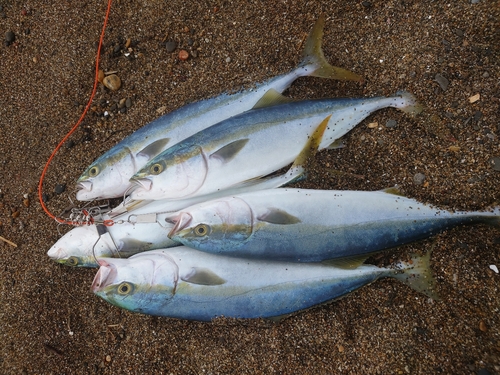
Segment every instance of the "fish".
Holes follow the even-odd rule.
[[[48,250],[47,255],[54,261],[69,266],[91,268],[99,267],[98,258],[105,257],[127,258],[141,252],[156,249],[180,246],[179,242],[169,239],[168,234],[173,228],[173,224],[169,218],[172,213],[208,199],[215,199],[224,196],[227,191],[218,191],[206,197],[198,196],[181,200],[137,201],[128,198],[119,205],[113,209],[93,217],[94,224],[76,227],[65,234]],[[260,191],[276,188],[294,182],[303,178],[305,171],[305,162],[314,155],[315,145],[319,139],[313,136],[308,144],[299,155],[286,174],[267,178],[234,188],[229,192],[236,194],[253,191]]]
[[[344,69],[332,66],[327,62],[321,48],[321,43],[325,18],[321,16],[313,27],[306,42],[302,60],[295,69],[286,74],[275,77],[253,88],[233,94],[223,94],[213,98],[188,104],[147,124],[124,139],[94,161],[77,180],[77,189],[76,198],[81,201],[119,197],[123,197],[132,186],[129,179],[156,155],[180,141],[211,125],[253,108],[275,104],[263,99],[264,94],[271,89],[281,92],[285,90],[298,78],[304,76],[311,76],[343,80],[363,81],[363,77]]]
[[[170,238],[187,246],[206,252],[231,256],[297,262],[318,262],[342,258],[359,257],[424,239],[451,228],[461,225],[482,223],[500,227],[500,207],[486,211],[462,211],[452,212],[402,196],[395,187],[378,191],[349,191],[281,188],[270,190],[238,194],[204,202],[181,210],[167,219],[176,225],[169,233]]]
[[[186,247],[177,247],[140,253],[127,259],[103,258],[99,260],[100,267],[93,281],[91,288],[96,295],[113,305],[137,313],[189,320],[208,321],[218,317],[237,318],[283,318],[290,314],[332,301],[380,278],[392,277],[435,299],[439,298],[429,264],[430,252],[423,256],[413,256],[409,262],[399,262],[391,267],[383,268],[372,265],[364,265],[348,270],[321,263],[299,263],[244,259],[206,253]]]
[[[331,146],[371,113],[382,108],[393,107],[411,114],[416,114],[422,111],[422,107],[410,92],[399,92],[389,97],[326,99],[307,100],[287,103],[252,110],[218,123],[193,135],[162,152],[150,161],[130,179],[136,184],[130,195],[133,199],[180,199],[197,195],[205,195],[263,177],[285,167],[294,160],[313,134],[321,132],[321,140],[318,145],[318,150]],[[274,96],[279,94],[270,90],[267,95]]]

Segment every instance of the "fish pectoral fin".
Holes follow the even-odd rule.
[[[320,262],[326,265],[335,267],[343,269],[354,269],[358,267],[364,263],[369,257],[372,254],[368,255],[364,254],[365,255],[358,256],[346,257],[335,259],[330,259]]]
[[[144,148],[135,155],[140,156],[145,156],[149,159],[151,159],[155,156],[162,152],[164,148],[168,143],[171,140],[168,138],[162,138],[150,144]]]
[[[283,210],[276,208],[269,208],[266,213],[257,217],[258,220],[266,222],[273,224],[277,224],[286,225],[300,223],[301,221],[300,219],[290,214]]]
[[[274,89],[270,89],[261,97],[253,107],[252,109],[255,109],[269,107],[275,105],[289,103],[295,101],[283,95]]]
[[[192,267],[189,273],[185,276],[181,276],[181,280],[190,283],[194,284],[211,286],[212,285],[221,285],[227,282],[212,271],[206,268],[196,267]]]
[[[120,240],[120,245],[119,243],[118,250],[122,253],[130,253],[134,254],[138,252],[144,251],[150,249],[150,248],[152,244],[151,242],[146,242],[138,240],[131,238],[124,238]]]
[[[219,160],[225,163],[229,161],[237,155],[240,150],[244,147],[249,140],[250,139],[247,138],[235,141],[234,141],[222,147],[210,155],[210,158],[214,158]]]

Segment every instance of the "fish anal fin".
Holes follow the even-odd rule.
[[[212,271],[206,268],[198,267],[193,267],[187,275],[181,277],[182,280],[189,283],[200,285],[212,286],[213,285],[221,285],[227,282]]]
[[[354,269],[358,267],[364,263],[368,259],[370,255],[362,254],[364,255],[358,255],[350,257],[346,257],[335,259],[330,259],[322,261],[323,264],[343,269]]]
[[[210,158],[214,158],[220,160],[225,163],[229,161],[236,156],[239,151],[245,146],[249,139],[242,139],[240,140],[234,141],[222,147],[210,155]]]
[[[286,97],[274,89],[270,89],[259,99],[252,109],[262,108],[269,107],[275,105],[288,103],[293,102],[293,100],[287,97]]]
[[[385,193],[394,195],[403,197],[405,196],[397,186],[393,186],[393,187],[382,189],[381,191]]]
[[[300,219],[290,214],[283,210],[276,208],[269,208],[266,213],[257,217],[258,220],[266,222],[273,224],[287,225],[299,223],[302,221]]]
[[[150,144],[137,153],[137,156],[145,156],[149,159],[151,159],[155,156],[162,152],[164,148],[168,143],[171,140],[168,138],[162,138]]]

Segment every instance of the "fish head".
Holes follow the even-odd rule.
[[[131,311],[155,315],[165,305],[169,303],[175,294],[179,277],[179,269],[172,257],[162,251],[153,251],[151,252],[138,254],[128,259],[106,258],[99,259],[100,267],[93,281],[91,288],[94,293],[111,304]]]
[[[99,158],[87,168],[77,181],[77,190],[76,198],[81,201],[87,201],[97,199],[103,199],[119,197],[123,196],[131,186],[129,179],[136,171],[136,162],[133,153],[127,148],[122,148],[117,152],[111,152],[113,149]]]
[[[202,204],[193,206],[183,210],[168,220],[174,224],[174,226],[168,235],[172,240],[180,242],[187,246],[202,250],[209,250],[210,248],[216,251],[227,247],[234,248],[239,246],[247,240],[252,234],[254,229],[253,224],[253,213],[251,207],[242,199],[238,197],[230,197],[223,199],[210,201]]]
[[[149,162],[129,180],[136,185],[131,192],[131,198],[136,200],[147,199],[157,200],[160,199],[180,199],[195,195],[203,185],[208,172],[208,166],[207,159],[201,148],[197,146],[180,148],[172,147]]]
[[[52,260],[65,265],[77,267],[99,267],[96,258],[101,257],[113,257],[116,253],[116,249],[111,240],[99,235],[95,225],[89,225],[74,228],[64,235],[48,250],[47,254]]]

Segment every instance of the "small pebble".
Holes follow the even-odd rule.
[[[166,48],[168,53],[169,53],[173,52],[176,48],[177,46],[176,42],[172,41],[167,41],[166,44]]]
[[[425,175],[421,173],[416,173],[413,178],[414,183],[418,185],[422,185],[424,183],[425,179]]]
[[[124,108],[120,108],[119,112],[123,114],[126,113],[127,109],[126,107],[122,107]]]
[[[482,332],[486,332],[488,329],[487,325],[486,324],[482,319],[479,324],[479,328]]]
[[[103,84],[109,89],[113,91],[114,91],[118,90],[121,86],[121,81],[119,77],[117,75],[113,74],[112,75],[106,76],[103,80]]]
[[[473,117],[475,121],[479,121],[482,117],[482,112],[478,110],[479,111],[476,111]]]
[[[362,4],[364,7],[368,8],[372,6],[372,3],[368,1],[363,1]]]
[[[106,361],[109,362],[111,362],[111,356],[109,355],[106,356]]]
[[[5,35],[5,42],[9,45],[15,41],[15,36],[14,32],[10,31],[7,31]]]
[[[56,186],[54,190],[56,194],[61,194],[65,191],[66,185],[64,184],[60,184],[56,185]]]
[[[386,127],[390,128],[394,128],[397,124],[397,121],[392,119],[391,119],[386,122]]]
[[[101,84],[103,82],[104,76],[105,78],[104,72],[103,70],[99,70],[98,73],[98,80]]]
[[[489,76],[490,76],[488,72],[484,72],[482,76],[484,78],[489,78]]]
[[[129,38],[126,40],[125,47],[127,50],[130,46],[131,44],[131,38]]]
[[[189,53],[185,50],[181,50],[179,53],[179,59],[182,61],[186,61],[189,57]]]
[[[25,199],[23,200],[23,204],[25,207],[29,207],[30,202],[29,199]]]
[[[132,106],[132,101],[130,97],[126,99],[125,104],[126,107],[129,108]]]
[[[480,100],[480,94],[478,94],[480,93],[476,94],[470,97],[469,100],[470,103],[474,103]]]
[[[461,37],[465,36],[464,35],[464,31],[460,29],[456,28],[455,28],[453,32],[458,36]]]
[[[499,272],[498,268],[497,266],[492,264],[492,265],[489,266],[489,268],[493,271],[498,274]]]
[[[48,202],[49,198],[49,196],[45,193],[43,193],[42,196],[42,200],[44,203]]]
[[[438,73],[435,76],[435,80],[440,86],[443,91],[446,91],[448,87],[449,83],[448,79],[447,79],[442,75]]]
[[[500,157],[492,157],[489,162],[493,170],[498,171],[500,171]]]
[[[121,109],[125,107],[126,100],[127,99],[123,98],[119,101],[118,106],[118,108]]]
[[[373,129],[378,127],[378,122],[372,122],[374,123],[370,123],[366,126],[368,126],[368,128]]]

